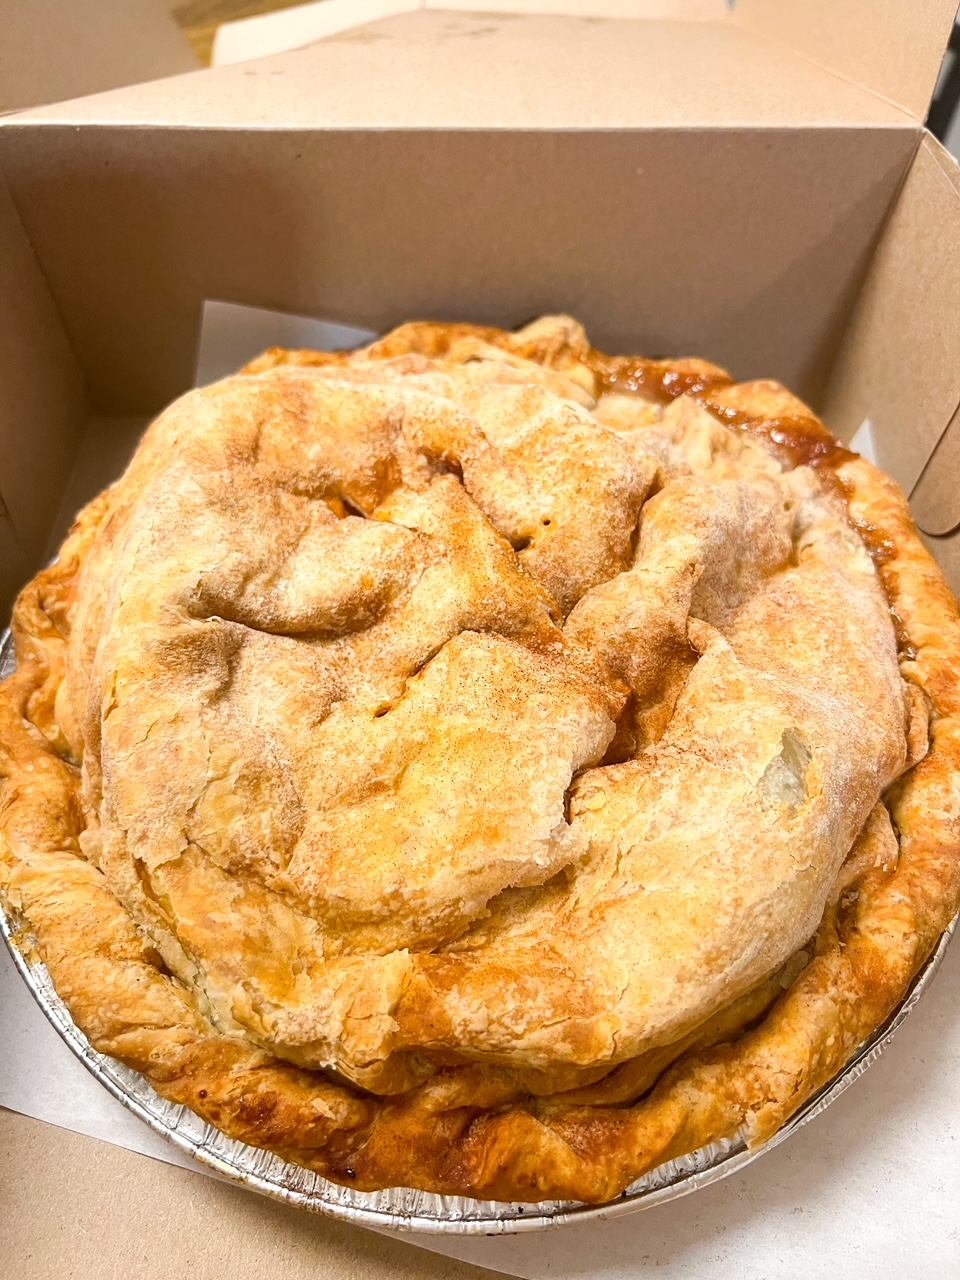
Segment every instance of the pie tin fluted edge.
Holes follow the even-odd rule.
[[[382,1229],[433,1234],[492,1235],[539,1231],[574,1223],[617,1217],[681,1197],[737,1172],[820,1114],[879,1057],[933,980],[960,917],[953,919],[892,1016],[861,1046],[839,1075],[808,1100],[772,1138],[751,1150],[739,1136],[711,1144],[651,1170],[610,1203],[598,1206],[572,1201],[548,1201],[531,1204],[503,1203],[396,1188],[366,1193],[335,1184],[272,1153],[230,1139],[185,1107],[160,1098],[143,1076],[95,1050],[74,1022],[35,949],[27,923],[0,897],[0,929],[16,967],[49,1022],[78,1059],[119,1102],[178,1149],[229,1180],[280,1201],[349,1222]],[[0,679],[14,670],[13,647],[9,630],[0,635]]]

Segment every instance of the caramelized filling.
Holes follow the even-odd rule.
[[[765,439],[789,468],[808,466],[817,470],[825,486],[837,492],[847,502],[850,495],[850,486],[836,473],[839,467],[858,455],[840,442],[821,421],[811,415],[760,417],[717,402],[710,394],[734,384],[734,379],[721,369],[698,361],[661,361],[639,357],[609,356],[591,347],[584,361],[596,376],[598,394],[611,391],[643,395],[666,403],[682,395],[689,395],[727,426]],[[909,661],[917,655],[893,602],[896,597],[896,582],[888,566],[897,556],[897,546],[888,535],[873,525],[848,516],[873,561],[889,605],[899,656]]]

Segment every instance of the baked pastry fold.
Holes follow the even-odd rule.
[[[572,320],[553,316],[513,334],[470,326],[410,324],[355,354],[271,351],[236,376],[182,397],[150,427],[125,475],[82,512],[57,561],[22,592],[14,614],[18,670],[0,688],[0,885],[29,924],[59,992],[96,1048],[116,1056],[229,1134],[362,1189],[396,1185],[509,1200],[611,1198],[653,1165],[740,1130],[752,1143],[769,1137],[891,1013],[960,904],[957,607],[891,480],[841,447],[803,404],[772,382],[738,384],[708,363],[602,356]]]

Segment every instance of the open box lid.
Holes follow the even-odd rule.
[[[2,7],[2,37],[0,41],[0,114],[194,70],[199,64],[163,0],[4,0]]]
[[[841,0],[817,0],[813,17],[807,0],[744,0],[731,12],[721,0],[326,0],[222,29],[219,46],[243,30],[271,49],[266,33],[286,32],[285,44],[326,37],[307,47],[156,83],[32,113],[34,118],[60,122],[242,127],[533,128],[739,126],[745,124],[912,124],[918,128],[932,92],[955,12],[954,0]]]
[[[318,0],[289,9],[223,24],[215,36],[213,65],[226,65],[292,49],[377,20],[419,9],[462,10],[484,13],[568,15],[738,24],[752,31],[765,34],[821,66],[902,107],[916,119],[924,119],[934,88],[956,7],[951,0],[839,0]]]
[[[960,293],[960,188],[954,164],[920,124],[954,15],[954,0],[820,4],[797,0],[743,0],[733,15],[703,0],[488,0],[482,13],[422,7],[368,23],[395,0],[325,0],[323,9],[348,8],[352,24],[307,48],[19,113],[0,123],[0,160],[99,410],[119,414],[150,412],[186,385],[202,297],[221,297],[378,328],[480,290],[473,317],[512,324],[543,308],[567,307],[589,322],[601,345],[675,353],[693,329],[709,338],[696,353],[721,359],[738,376],[777,375],[815,402],[846,439],[870,417],[879,461],[915,494],[921,526],[938,536],[960,524],[951,478],[952,422],[960,402],[960,332],[953,310]],[[464,263],[464,250],[503,206],[489,178],[508,172],[525,221],[501,258]],[[660,231],[671,218],[672,261],[652,263],[646,278],[605,248]],[[438,229],[426,219],[466,181],[474,207]],[[658,307],[656,334],[623,321],[643,286],[647,313]],[[568,177],[545,206],[527,163]],[[753,363],[726,359],[722,332],[737,328]],[[377,279],[379,258],[400,253],[390,299]],[[749,253],[751,280],[738,280],[736,252]],[[521,298],[513,282],[518,271],[539,279]],[[723,234],[712,228],[711,200],[723,200]],[[427,207],[409,197],[411,163]],[[726,158],[735,133],[738,164],[732,184]],[[301,247],[297,273],[289,271],[291,235]],[[830,365],[852,309],[853,319],[831,376]],[[594,227],[586,255],[582,225]],[[428,249],[434,280],[422,275]]]

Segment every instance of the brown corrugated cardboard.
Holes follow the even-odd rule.
[[[192,70],[200,65],[172,17],[165,0],[4,0],[0,17],[0,113]]]

